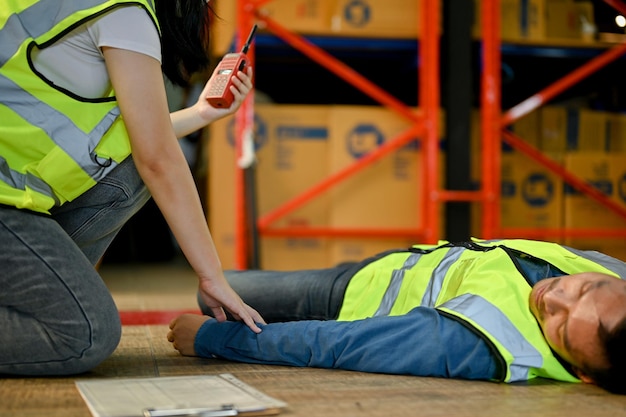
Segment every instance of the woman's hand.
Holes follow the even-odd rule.
[[[230,89],[235,99],[229,108],[215,108],[208,103],[207,99],[210,79],[206,84],[195,105],[196,110],[201,117],[209,123],[213,121],[235,113],[241,106],[244,100],[253,88],[252,79],[252,75],[253,71],[251,67],[248,67],[247,72],[238,71],[232,78],[232,83]],[[214,72],[211,78],[215,76]]]
[[[202,300],[212,311],[216,320],[221,322],[227,320],[224,308],[230,312],[236,320],[243,321],[250,329],[256,333],[260,333],[261,329],[257,325],[257,323],[267,324],[257,311],[245,303],[241,299],[231,287],[222,275],[221,279],[200,279],[199,286],[199,293]]]
[[[209,86],[209,82],[206,83],[196,102],[191,106],[181,110],[174,112],[170,115],[173,128],[177,137],[181,138],[204,127],[217,120],[235,113],[241,106],[246,97],[253,88],[252,79],[252,69],[250,66],[246,73],[239,71],[233,78],[233,83],[230,88],[235,99],[229,108],[215,108],[210,105],[207,100]]]

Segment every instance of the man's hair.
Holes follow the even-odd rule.
[[[209,30],[211,18],[213,12],[206,0],[156,0],[154,5],[161,30],[162,58],[162,70],[166,77],[174,84],[181,86],[187,86],[191,75],[207,68],[210,62],[209,39]]]
[[[609,332],[602,325],[599,330],[599,338],[605,349],[605,355],[609,364],[608,368],[598,369],[584,369],[583,371],[599,386],[610,392],[618,394],[626,394],[626,317]]]

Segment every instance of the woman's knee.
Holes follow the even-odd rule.
[[[116,316],[105,319],[99,318],[95,321],[86,319],[52,323],[41,322],[32,325],[27,337],[22,338],[19,343],[15,345],[15,349],[5,346],[5,350],[0,350],[2,362],[0,366],[0,375],[49,376],[55,376],[79,374],[87,372],[98,366],[114,352],[121,339],[121,326],[118,313]]]
[[[78,374],[90,371],[111,356],[120,343],[122,331],[118,313],[115,317],[110,317],[105,320],[90,321],[84,324],[85,328],[80,337],[74,340],[74,343],[66,345],[64,364],[60,369],[61,374]]]

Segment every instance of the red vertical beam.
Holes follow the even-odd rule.
[[[236,158],[235,165],[235,269],[246,269],[249,256],[248,244],[249,240],[246,218],[246,200],[244,167],[242,164],[244,155],[245,141],[252,138],[254,114],[253,101],[253,95],[251,92],[235,115],[235,151]],[[237,0],[237,10],[236,51],[241,50],[254,23],[254,18],[251,12],[252,6],[248,0]],[[252,66],[254,62],[254,46],[251,46],[247,54]]]
[[[438,210],[439,205],[438,180],[440,173],[438,145],[440,88],[439,71],[439,64],[440,4],[439,0],[421,0],[420,14],[421,34],[419,53],[419,98],[420,106],[423,110],[425,134],[423,142],[424,148],[424,153],[422,174],[424,179],[424,191],[422,196],[423,208],[424,243],[434,243],[438,240],[441,221]]]
[[[482,187],[484,195],[482,211],[482,237],[486,239],[494,238],[500,227],[500,196],[499,192],[500,182],[500,139],[501,83],[500,72],[501,68],[500,43],[500,0],[482,0],[482,33],[483,39],[482,50],[483,68],[481,76],[481,130],[482,142],[481,167]]]

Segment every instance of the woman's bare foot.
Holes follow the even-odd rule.
[[[211,317],[207,316],[192,314],[184,314],[172,320],[169,326],[170,330],[167,335],[167,339],[179,353],[185,356],[196,356],[194,345],[195,338],[198,331],[202,324],[208,320],[212,319]]]

